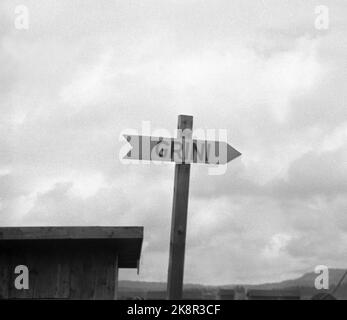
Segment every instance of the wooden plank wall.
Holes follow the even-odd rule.
[[[118,274],[117,255],[114,253],[100,250],[98,251],[92,250],[46,249],[39,248],[34,250],[19,249],[14,252],[0,252],[0,298],[5,299],[99,299],[109,300],[116,298],[116,283],[118,280]],[[29,290],[17,290],[14,285],[15,278],[18,276],[14,272],[16,265],[26,265],[29,270]]]

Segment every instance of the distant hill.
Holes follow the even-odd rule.
[[[298,278],[275,283],[267,283],[256,285],[244,285],[248,287],[263,289],[283,289],[293,287],[314,287],[315,278],[319,275],[313,272],[309,272],[311,273],[306,273],[302,276]],[[339,281],[345,272],[345,269],[329,269],[329,286],[335,286]],[[344,280],[347,282],[347,279]]]
[[[283,289],[293,287],[314,287],[314,282],[317,275],[313,272],[305,273],[305,274],[299,278],[287,280],[280,282],[258,284],[256,285],[250,285],[244,284],[244,286],[248,288],[271,289]],[[153,282],[131,281],[126,281],[122,280],[124,281],[119,281],[119,289],[154,290],[166,290],[166,283],[162,282]],[[336,285],[346,270],[344,269],[329,269],[329,282],[331,286]],[[220,287],[227,288],[236,286],[232,284],[220,286],[208,286],[197,284],[186,284],[184,288],[190,289],[201,288],[216,288]],[[347,282],[347,278],[345,281]]]
[[[132,290],[155,291],[166,290],[166,283],[162,282],[152,282],[138,281],[134,281],[120,280],[118,286],[119,290]],[[186,289],[196,289],[213,288],[218,286],[208,286],[196,284],[185,284],[184,287]]]
[[[314,287],[314,281],[318,275],[313,272],[305,274],[298,278],[279,282],[258,284],[259,285],[250,285],[244,284],[243,286],[248,289],[277,290],[299,288],[303,297],[310,297],[318,292]],[[166,283],[162,282],[153,282],[131,281],[119,281],[119,292],[128,295],[142,295],[148,292],[164,292],[166,289]],[[220,286],[208,286],[196,284],[187,284],[183,287],[185,291],[192,291],[190,290],[205,292],[209,292],[215,295],[219,288],[233,288],[236,286],[231,284]],[[344,269],[329,269],[329,283],[331,289],[338,283],[345,271]],[[337,295],[341,299],[347,299],[347,278],[346,278]]]

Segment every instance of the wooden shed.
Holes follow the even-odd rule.
[[[143,238],[143,227],[7,227],[0,229],[0,298],[5,299],[117,299],[118,268],[138,268]],[[15,283],[18,273],[17,266],[25,266],[28,270],[28,289],[17,289]]]

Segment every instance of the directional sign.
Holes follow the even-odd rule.
[[[161,161],[175,162],[175,170],[173,196],[172,218],[170,238],[170,248],[168,270],[167,295],[168,299],[173,300],[181,299],[183,290],[184,263],[187,219],[189,191],[190,169],[191,163],[197,163],[218,165],[225,164],[241,155],[241,153],[225,142],[192,139],[193,116],[181,115],[178,118],[178,134],[176,138],[170,138],[146,136],[134,135],[124,135],[131,148],[124,158],[134,160]]]
[[[202,140],[179,138],[168,138],[147,136],[131,135],[124,135],[124,138],[128,141],[132,148],[123,159],[162,161],[168,161],[181,164],[184,163],[197,163],[212,164],[216,165],[221,164],[225,164],[230,161],[241,155],[241,153],[225,142]]]

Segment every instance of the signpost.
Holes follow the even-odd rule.
[[[129,135],[124,136],[132,147],[124,158],[136,160],[165,161],[175,162],[175,169],[173,201],[170,244],[170,250],[168,271],[167,298],[170,300],[182,299],[186,232],[189,191],[190,167],[190,163],[199,163],[219,165],[225,164],[242,154],[225,142],[198,140],[192,139],[193,117],[185,115],[178,115],[178,134],[177,138],[169,138]]]

